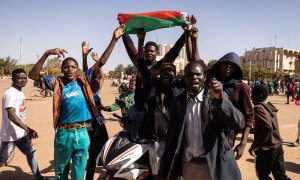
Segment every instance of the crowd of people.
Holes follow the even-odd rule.
[[[61,67],[62,77],[41,76],[40,72],[44,63],[49,56],[54,55],[64,58],[67,51],[61,48],[48,49],[29,72],[28,77],[39,82],[47,89],[53,91],[53,125],[55,130],[54,153],[54,161],[55,179],[67,179],[71,168],[71,179],[93,179],[96,166],[102,162],[96,162],[96,158],[104,144],[109,139],[104,123],[105,119],[100,110],[113,111],[121,109],[122,115],[131,120],[130,138],[137,142],[141,139],[155,139],[155,146],[149,149],[149,159],[153,179],[220,179],[237,180],[242,178],[237,162],[243,155],[251,128],[254,128],[254,140],[249,151],[251,155],[256,157],[256,171],[258,179],[269,179],[271,171],[275,179],[289,179],[285,172],[282,142],[279,131],[277,114],[278,109],[267,99],[271,88],[277,89],[280,84],[267,85],[260,82],[248,85],[242,81],[243,75],[239,57],[236,53],[230,52],[221,57],[210,70],[200,57],[198,46],[198,32],[195,19],[191,18],[192,25],[183,27],[183,33],[167,54],[161,59],[157,61],[158,49],[157,43],[150,41],[144,44],[146,33],[141,30],[138,34],[138,47],[135,47],[129,35],[124,33],[125,25],[121,25],[114,31],[112,39],[107,48],[100,57],[94,51],[91,55],[96,64],[88,69],[87,58],[92,49],[86,41],[82,43],[83,66],[81,70],[76,59],[68,57],[63,60]],[[31,145],[31,139],[38,137],[37,132],[25,125],[25,97],[21,90],[26,85],[27,75],[23,69],[15,69],[12,74],[12,87],[5,92],[2,99],[2,121],[0,155],[0,163],[4,162],[16,145],[27,157],[28,163],[36,179],[46,179],[40,174],[35,156],[35,151]],[[133,64],[137,68],[137,72],[129,81],[128,90],[122,93],[113,105],[102,105],[100,93],[104,79],[102,70],[119,38],[122,37],[125,48]],[[189,62],[184,69],[184,76],[180,79],[176,77],[177,67],[173,64],[184,44]],[[292,82],[286,82],[287,102],[290,96],[295,99],[291,90]],[[242,133],[241,141],[235,145],[237,133]],[[297,85],[295,91],[300,92]]]
[[[287,104],[289,104],[291,97],[291,101],[293,101],[300,97],[300,83],[298,79],[288,76],[287,76],[281,80],[266,80],[268,81],[260,80],[255,80],[254,82],[250,81],[249,81],[248,85],[253,89],[255,86],[264,84],[264,85],[268,87],[269,95],[273,96],[274,95],[279,95],[279,93],[283,93],[286,95],[287,99],[286,105]]]

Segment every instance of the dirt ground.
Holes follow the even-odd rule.
[[[33,143],[36,149],[39,168],[42,174],[47,177],[54,177],[53,164],[53,155],[54,157],[53,144],[54,132],[52,124],[52,98],[30,97],[30,94],[34,88],[33,87],[33,82],[29,80],[28,84],[23,90],[27,99],[27,122],[28,126],[34,129],[38,132],[39,138],[34,140]],[[289,144],[295,140],[297,131],[297,122],[300,117],[300,107],[294,106],[292,102],[290,105],[285,104],[286,98],[282,95],[280,96],[272,96],[268,99],[272,101],[279,110],[278,117],[279,115],[280,131],[281,135],[284,141],[285,163],[288,176],[292,179],[300,179],[300,147],[291,147]],[[33,179],[33,177],[29,167],[25,156],[16,148],[15,156],[11,163],[7,166],[0,168],[0,180],[11,179],[19,179],[26,180]],[[251,134],[243,156],[238,162],[242,175],[243,179],[248,180],[258,179],[256,177],[254,165],[255,159],[249,155],[248,150],[253,140],[253,136]],[[101,98],[104,105],[109,105],[114,102],[114,99],[119,95],[116,88],[117,87],[110,87],[111,81],[107,79],[101,92]],[[122,129],[117,122],[110,121],[106,123],[109,135],[110,137]],[[4,80],[0,79],[0,95],[2,96],[4,91],[11,86],[11,80]],[[96,170],[95,179],[99,179],[102,171],[101,167],[97,167]],[[109,118],[112,117],[112,113],[104,113],[105,117]],[[120,114],[119,110],[117,113]]]

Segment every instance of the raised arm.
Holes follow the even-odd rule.
[[[125,24],[121,25],[115,30],[112,38],[110,43],[107,48],[104,52],[100,58],[98,62],[96,62],[93,66],[94,71],[97,72],[98,72],[99,69],[106,63],[108,59],[111,54],[114,47],[119,38],[124,34],[125,25],[123,25]]]
[[[89,48],[89,43],[88,43],[85,41],[84,41],[81,46],[82,46],[82,56],[83,60],[82,69],[85,73],[88,69],[88,67],[87,58],[88,54],[92,51],[93,48]]]
[[[192,54],[192,46],[191,39],[189,35],[189,31],[185,31],[186,35],[186,55],[188,62],[193,61],[191,60]]]
[[[104,82],[104,76],[102,68],[100,68],[97,74],[98,78],[99,78],[99,82],[100,86],[99,85],[100,88],[99,89],[100,91],[102,87]],[[100,58],[98,55],[98,53],[92,52],[91,56],[95,62],[98,62]]]
[[[180,50],[181,50],[185,43],[186,33],[184,32],[176,42],[174,46],[166,53],[162,60],[162,63],[173,63],[179,54]]]
[[[192,48],[192,52],[190,60],[192,61],[196,61],[200,60],[200,57],[199,52],[197,38],[198,40],[198,29],[194,26],[190,31],[190,36]]]
[[[190,61],[200,60],[200,56],[198,46],[198,41],[197,43],[199,33],[198,30],[198,28],[196,26],[196,20],[195,16],[192,15],[190,20],[192,25],[192,27],[189,31],[189,38],[191,42],[189,42],[191,47]]]
[[[129,57],[134,65],[137,67],[137,55],[138,51],[134,45],[134,44],[132,40],[129,35],[124,33],[122,36],[122,39],[126,50]]]
[[[46,51],[43,55],[33,67],[27,76],[31,79],[36,81],[39,80],[40,74],[40,72],[44,63],[48,57],[48,56],[53,55],[57,55],[59,59],[59,57],[65,57],[65,53],[67,53],[67,51],[61,48],[54,48],[56,49],[51,49]]]
[[[99,80],[99,85],[100,83],[99,87],[99,90],[101,90],[104,83],[104,74],[102,68],[100,68],[98,74]]]
[[[146,67],[144,59],[138,59],[137,62],[138,67],[143,83],[143,88],[146,89],[150,87],[151,81],[151,77],[152,77],[149,69]]]
[[[141,60],[142,59],[143,61],[145,53],[144,52],[144,42],[146,34],[142,29],[141,31],[139,31],[137,35],[138,37],[138,50],[137,59]],[[138,65],[136,64],[135,64],[136,66]]]
[[[186,51],[186,56],[189,63],[191,61],[192,51],[192,45],[190,36],[190,32],[189,30],[190,26],[186,26],[184,27],[183,28],[185,33],[185,37]],[[187,21],[190,21],[190,16],[187,16]]]

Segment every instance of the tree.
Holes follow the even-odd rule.
[[[0,66],[0,77],[1,79],[4,75],[4,67],[2,66]]]
[[[211,69],[213,65],[218,61],[214,59],[213,59],[209,61],[208,64],[208,69]]]
[[[267,76],[269,72],[267,69],[261,66],[259,66],[257,71],[254,71],[253,75],[254,73],[254,78],[257,79],[263,79],[267,78]]]
[[[17,61],[16,59],[12,59],[8,56],[7,58],[1,59],[0,60],[0,66],[2,67],[1,70],[3,72],[0,72],[4,75],[10,75],[12,71],[12,69],[15,69],[16,67]]]
[[[50,58],[52,59],[48,59],[44,66],[43,71],[48,73],[48,75],[53,76],[57,76],[61,75],[61,66],[62,60],[57,58]]]
[[[245,62],[242,66],[242,70],[244,79],[249,79],[250,68],[250,64],[248,61],[246,64]],[[255,64],[251,64],[251,78],[252,80],[257,78],[254,76],[255,72],[259,71],[258,70],[257,66]]]
[[[272,79],[282,79],[283,77],[283,73],[278,71],[274,72],[271,74]]]
[[[124,68],[125,69],[123,65],[121,64],[117,65],[117,66],[114,70],[115,77],[120,78],[121,78],[122,72],[124,72]]]
[[[130,75],[136,74],[136,70],[135,66],[134,66],[131,64],[127,65],[127,67],[123,70],[125,70],[125,74]]]
[[[109,70],[108,75],[110,78],[114,78],[115,76],[115,75],[114,71],[110,71]]]

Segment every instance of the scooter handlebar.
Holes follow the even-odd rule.
[[[117,118],[121,120],[122,118],[122,117],[114,113],[112,115]]]

